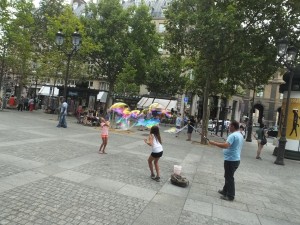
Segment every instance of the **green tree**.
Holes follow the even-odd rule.
[[[118,76],[118,77],[116,81],[115,92],[118,93],[128,95],[138,95],[139,93],[140,88],[139,85],[136,84],[135,77],[137,72],[136,71],[132,66],[126,63],[123,70],[122,71]]]
[[[13,68],[14,73],[18,75],[19,85],[17,96],[19,99],[23,88],[27,83],[27,78],[31,71],[31,58],[33,50],[33,47],[31,42],[33,34],[34,25],[33,12],[34,7],[32,3],[25,1],[16,1],[12,3],[12,8],[14,8],[13,15],[10,19],[9,24],[6,29],[7,35],[9,40],[9,44],[8,53],[11,57],[11,61],[13,64]]]
[[[146,84],[148,91],[152,92],[156,96],[161,96],[165,95],[170,96],[174,96],[177,94],[182,93],[184,89],[186,84],[187,78],[181,75],[181,69],[180,62],[177,58],[173,57],[162,57],[152,61],[149,66],[148,72],[146,78],[144,82]]]
[[[128,40],[126,36],[128,32],[128,14],[122,7],[118,0],[104,0],[97,4],[90,4],[86,9],[86,17],[82,19],[87,33],[94,43],[94,47],[88,55],[88,59],[94,64],[95,72],[94,77],[97,79],[101,79],[106,80],[109,84],[109,95],[113,92],[117,78],[124,66],[129,50]],[[111,99],[107,97],[108,101]]]
[[[0,53],[1,57],[0,66],[0,92],[1,94],[2,86],[3,82],[4,72],[7,66],[6,63],[6,56],[8,44],[7,35],[7,31],[6,33],[7,26],[9,19],[9,5],[10,7],[9,1],[5,0],[4,0],[0,2]]]
[[[130,52],[127,58],[127,62],[131,65],[136,69],[136,73],[135,80],[138,84],[144,84],[145,79],[145,75],[147,71],[147,66],[151,60],[160,57],[158,50],[161,43],[161,38],[156,31],[155,24],[151,21],[153,19],[149,13],[149,7],[144,4],[142,4],[138,7],[135,6],[128,9],[129,16],[128,25],[128,35]]]
[[[194,88],[198,86],[199,92],[203,93],[204,100],[203,115],[203,127],[207,128],[208,120],[208,99],[211,94],[220,94],[224,96],[229,96],[235,93],[235,85],[246,85],[245,72],[249,70],[255,61],[257,66],[262,65],[267,62],[274,66],[275,56],[271,47],[278,36],[278,29],[286,29],[291,30],[296,21],[297,16],[294,14],[289,14],[293,5],[286,1],[281,0],[241,1],[219,1],[175,0],[171,4],[166,14],[168,20],[167,29],[169,34],[168,38],[170,51],[174,54],[178,54],[190,59],[195,62],[195,83]],[[263,80],[267,80],[273,73],[273,66],[267,67],[262,72],[262,68],[258,69],[257,73],[250,72],[248,76],[255,75],[265,77]],[[183,32],[182,37],[175,37],[179,32]],[[202,135],[201,143],[206,143]],[[203,134],[205,135],[208,129],[204,129]]]
[[[57,16],[53,14],[53,17],[48,17],[47,36],[48,44],[47,49],[43,54],[45,59],[44,63],[48,65],[51,63],[52,73],[52,77],[57,78],[57,71],[59,70],[64,73],[64,79],[67,80],[73,79],[78,80],[86,80],[90,78],[87,75],[87,67],[86,65],[88,52],[93,48],[93,44],[91,43],[91,39],[86,35],[84,27],[79,18],[74,15],[70,6],[66,6],[61,14]],[[72,41],[72,35],[74,32],[76,28],[81,36],[82,40],[79,51],[75,51]],[[60,47],[55,44],[55,35],[60,29],[64,35],[64,44]],[[69,68],[69,72],[66,71],[66,68]],[[46,60],[47,58],[52,60]]]
[[[95,78],[106,80],[109,84],[109,95],[116,90],[120,92],[120,87],[123,85],[127,86],[132,84],[122,84],[122,82],[131,81],[133,78],[136,85],[143,84],[147,69],[147,65],[153,58],[158,56],[158,47],[160,43],[159,37],[155,31],[155,27],[152,23],[148,8],[143,4],[139,7],[133,7],[128,9],[124,9],[118,0],[104,0],[97,4],[90,4],[85,14],[87,16],[83,19],[87,33],[93,40],[95,47],[89,54],[89,59],[96,67]]]

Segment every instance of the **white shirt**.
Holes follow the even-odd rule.
[[[162,146],[153,134],[152,133],[153,141],[152,152],[155,153],[159,153],[163,151],[163,147]]]
[[[182,118],[181,117],[177,117],[176,120],[176,126],[180,127],[182,122]]]
[[[64,113],[66,116],[67,112],[68,104],[65,102],[63,102],[61,106],[61,113]]]

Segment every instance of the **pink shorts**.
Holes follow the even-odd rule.
[[[101,135],[102,138],[108,138],[108,135]]]

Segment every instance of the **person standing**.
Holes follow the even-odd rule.
[[[191,141],[192,132],[194,131],[195,123],[196,121],[194,120],[194,116],[190,116],[190,118],[189,118],[187,123],[188,125],[187,136],[189,137],[185,140],[187,141]]]
[[[101,123],[100,122],[101,129],[101,133],[102,143],[100,147],[99,152],[101,154],[107,154],[105,150],[106,147],[108,142],[108,131],[110,126],[110,122],[105,120],[102,116],[100,119]]]
[[[260,157],[263,147],[263,146],[262,142],[261,142],[264,137],[265,133],[264,126],[264,124],[260,124],[260,128],[256,130],[256,134],[255,137],[257,141],[257,146],[258,144],[256,159],[261,159],[259,160],[263,159]]]
[[[63,99],[63,103],[61,104],[60,111],[59,123],[58,123],[57,127],[60,127],[67,128],[66,116],[67,114],[68,105],[65,99]]]
[[[28,102],[29,106],[29,111],[32,112],[34,108],[34,99],[31,97]]]
[[[221,194],[221,199],[229,201],[233,201],[235,197],[235,189],[234,174],[237,168],[239,167],[240,163],[240,156],[244,141],[243,137],[239,130],[239,123],[236,121],[232,121],[229,126],[229,130],[231,133],[225,142],[208,141],[210,144],[216,146],[220,148],[223,148],[224,162],[224,168],[225,174],[224,172],[225,183],[222,190],[219,190],[218,193]]]
[[[148,159],[148,164],[151,174],[151,179],[156,180],[154,181],[160,182],[160,170],[158,162],[160,158],[163,154],[162,140],[161,139],[159,128],[158,126],[152,126],[150,130],[150,135],[149,133],[148,139],[144,139],[144,142],[148,145],[152,147],[152,152]],[[156,172],[157,175],[155,176],[153,168],[153,161]]]
[[[18,102],[18,111],[21,111],[19,110],[23,111],[24,105],[24,98],[22,95]]]
[[[243,125],[240,125],[240,132],[242,135],[245,140],[245,129]]]
[[[182,121],[181,113],[178,113],[175,124],[176,124],[176,137],[178,137],[180,132]]]
[[[13,94],[9,99],[8,103],[10,108],[13,108],[15,105],[15,98]]]
[[[28,97],[25,97],[24,100],[24,110],[27,111],[29,110],[29,101]]]

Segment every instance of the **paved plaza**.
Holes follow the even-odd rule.
[[[272,154],[274,146],[270,143],[265,147],[262,156],[263,160],[255,160],[256,142],[245,143],[242,154],[241,164],[236,173],[236,199],[232,202],[221,200],[217,190],[222,188],[224,182],[223,173],[223,158],[221,149],[198,144],[199,134],[193,133],[192,142],[185,141],[187,134],[181,133],[178,139],[173,133],[161,132],[164,150],[164,154],[160,161],[161,171],[161,182],[151,181],[147,161],[151,149],[142,140],[147,137],[148,131],[138,131],[135,127],[130,131],[111,130],[107,149],[108,155],[98,154],[100,143],[100,128],[84,126],[76,123],[76,118],[67,117],[68,129],[57,128],[57,115],[46,114],[40,111],[28,112],[19,112],[15,110],[0,111],[0,224],[5,224],[78,225],[98,224],[109,225],[197,225],[201,224],[218,225],[283,225],[300,224],[300,161],[285,160],[286,166],[273,165],[275,158]],[[190,184],[186,189],[172,185],[169,180],[174,165],[183,165],[182,174],[189,179]],[[162,126],[162,131],[170,128]]]

